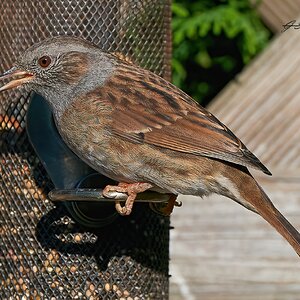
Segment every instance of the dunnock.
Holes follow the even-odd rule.
[[[3,74],[1,78],[11,78],[10,82],[3,86],[0,91],[23,85],[26,89],[34,91],[44,97],[51,105],[58,130],[66,144],[85,162],[96,170],[110,178],[121,183],[117,186],[107,186],[104,192],[113,191],[125,192],[129,195],[124,207],[116,203],[117,210],[124,215],[130,214],[136,194],[148,189],[176,195],[183,194],[202,196],[215,193],[229,197],[249,209],[259,214],[268,222],[289,242],[300,256],[300,236],[297,231],[274,206],[262,189],[248,171],[249,166],[270,175],[268,170],[227,127],[182,91],[162,78],[127,61],[116,55],[103,52],[96,46],[80,39],[63,36],[49,39],[34,45],[24,52],[16,62],[13,68]]]

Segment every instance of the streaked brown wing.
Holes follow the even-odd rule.
[[[114,75],[101,90],[101,99],[108,102],[113,109],[110,132],[119,137],[137,143],[144,143],[180,152],[211,157],[259,169],[267,174],[271,174],[267,169],[245,146],[229,129],[182,91],[158,76],[152,73],[129,64],[120,64]]]

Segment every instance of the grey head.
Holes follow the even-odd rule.
[[[72,99],[97,87],[101,86],[114,70],[114,61],[110,55],[103,52],[93,44],[81,39],[68,36],[60,36],[45,40],[34,45],[27,49],[16,61],[12,68],[0,76],[0,79],[11,78],[10,82],[0,88],[0,92],[6,90],[16,87],[23,86],[28,92],[32,90],[44,97],[50,104],[55,114],[62,112]]]

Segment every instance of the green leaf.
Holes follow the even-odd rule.
[[[172,13],[177,16],[180,17],[184,17],[182,18],[189,16],[189,12],[188,10],[184,5],[177,3],[174,2],[172,6]]]
[[[200,66],[204,68],[208,68],[212,66],[212,62],[211,58],[208,53],[208,52],[204,50],[205,51],[200,51],[195,57],[195,62],[199,64]]]
[[[173,14],[172,24],[173,36],[173,61],[172,65],[173,75],[173,82],[198,99],[210,99],[239,71],[268,44],[270,33],[266,28],[260,19],[252,4],[256,0],[173,0],[172,8]],[[201,85],[203,81],[205,84]]]

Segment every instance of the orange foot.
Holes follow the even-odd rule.
[[[154,186],[148,183],[134,183],[130,184],[126,183],[119,183],[118,186],[114,186],[108,185],[104,188],[103,193],[104,197],[109,197],[108,193],[111,192],[119,192],[126,193],[128,194],[128,198],[127,198],[124,206],[121,205],[120,201],[116,201],[115,204],[116,209],[119,214],[124,216],[130,214],[132,210],[133,205],[138,193],[144,192],[145,191],[153,187]]]

